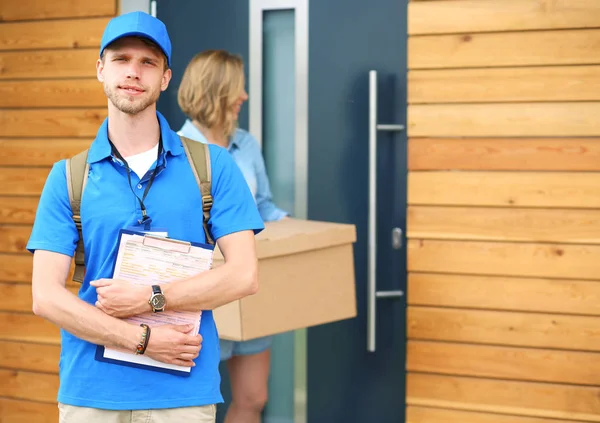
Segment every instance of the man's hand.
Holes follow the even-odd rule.
[[[194,359],[198,357],[201,348],[202,338],[200,334],[189,334],[193,329],[193,325],[163,325],[152,328],[147,348],[144,354],[160,362],[189,367],[195,366]]]
[[[95,305],[98,309],[111,316],[119,318],[129,317],[151,311],[151,308],[148,302],[151,295],[151,287],[134,284],[126,281],[115,279],[99,279],[90,283],[90,285],[96,287],[98,299]]]

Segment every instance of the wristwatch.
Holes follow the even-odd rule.
[[[164,295],[159,285],[152,285],[152,290],[153,292],[149,300],[149,303],[151,307],[153,312],[160,312],[164,311],[166,304],[166,300]]]

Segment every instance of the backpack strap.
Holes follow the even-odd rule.
[[[84,244],[82,232],[81,216],[80,212],[81,208],[81,201],[88,177],[89,169],[89,165],[87,162],[88,149],[66,160],[66,174],[69,199],[73,215],[72,217],[77,229],[79,237],[75,253],[75,269],[72,280],[76,282],[82,283],[85,275],[85,259]]]
[[[210,217],[210,213],[213,203],[213,198],[211,192],[211,172],[210,153],[207,145],[201,142],[191,140],[186,137],[180,136],[187,157],[201,192],[203,216],[203,226],[207,243],[214,246],[214,241],[210,233],[208,226],[208,222]]]

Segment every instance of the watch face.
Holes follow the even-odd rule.
[[[151,302],[152,306],[156,309],[162,309],[165,305],[165,299],[163,295],[156,295],[152,297]]]

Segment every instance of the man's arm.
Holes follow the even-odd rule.
[[[210,310],[246,296],[254,294],[258,291],[258,264],[256,254],[255,240],[253,231],[242,231],[223,236],[217,240],[218,246],[224,257],[224,264],[209,271],[200,274],[192,278],[163,285],[163,292],[167,301],[167,308],[171,310]]]
[[[78,298],[66,289],[66,280],[69,273],[71,258],[63,254],[37,249],[34,254],[32,286],[33,310],[35,314],[48,320],[79,338],[95,344],[116,348],[122,348],[133,352],[141,338],[143,329],[110,316]],[[182,334],[192,328],[170,326],[163,328],[156,328],[152,330],[146,354],[152,358],[167,363],[193,366],[192,360],[198,355],[201,337]]]
[[[65,255],[48,251],[38,250],[34,252],[32,285],[33,309],[35,314],[48,320],[78,337],[96,344],[122,348],[134,351],[143,329],[106,315],[78,298],[65,288],[71,262],[71,258]]]
[[[256,293],[258,289],[258,265],[256,256],[255,241],[253,231],[248,230],[229,234],[218,239],[217,244],[224,257],[224,264],[220,266],[190,278],[165,284],[161,286],[167,302],[166,309],[185,311],[210,310],[238,299]],[[103,279],[90,283],[97,288],[98,298],[96,306],[105,313],[112,316],[123,317],[135,315],[152,310],[148,302],[152,292],[151,287],[135,285],[128,282],[112,279]]]

